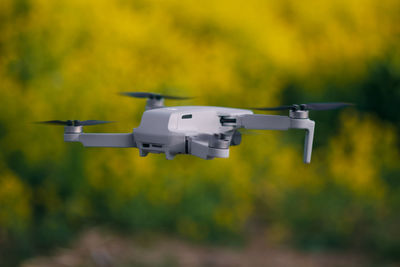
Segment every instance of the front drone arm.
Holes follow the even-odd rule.
[[[253,114],[246,114],[237,118],[237,125],[242,128],[248,129],[269,130],[288,130],[291,125],[290,118],[286,116],[271,115]]]
[[[290,116],[267,115],[257,114],[248,114],[237,117],[237,127],[242,128],[249,129],[272,130],[304,129],[306,130],[303,159],[304,163],[310,163],[311,159],[313,139],[314,133],[315,122],[309,119],[307,111],[294,111],[290,112]]]
[[[66,126],[64,134],[64,141],[69,142],[78,142],[82,143],[86,147],[137,147],[135,142],[133,133],[84,133],[82,130],[82,126]]]

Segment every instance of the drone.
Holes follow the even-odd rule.
[[[101,147],[138,148],[140,156],[144,157],[151,153],[164,153],[167,159],[172,160],[177,154],[184,154],[196,156],[203,159],[228,158],[230,146],[236,146],[240,144],[242,139],[241,129],[268,130],[279,130],[300,129],[305,130],[305,139],[303,159],[304,163],[310,163],[311,159],[315,122],[309,119],[309,110],[326,110],[342,108],[352,105],[351,103],[336,102],[332,103],[316,103],[285,105],[284,106],[246,109],[211,106],[164,106],[164,99],[183,100],[190,98],[145,92],[124,92],[120,94],[131,97],[148,99],[139,126],[130,133],[84,133],[83,128],[87,126],[109,123],[111,121],[93,120],[69,120],[65,121],[59,120],[43,121],[39,123],[60,125],[64,127],[64,142],[80,142],[85,147]],[[285,110],[289,111],[289,116],[275,115],[254,114],[252,110],[271,111],[278,111]]]

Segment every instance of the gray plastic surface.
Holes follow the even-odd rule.
[[[86,147],[136,147],[134,140],[134,137],[132,133],[109,133],[111,134],[103,133],[82,133],[79,137],[79,141]]]
[[[305,115],[309,114],[299,110],[299,114],[298,118],[291,118],[286,116],[270,115],[255,114],[249,115],[244,115],[238,118],[238,126],[248,129],[289,130],[287,129],[302,129],[306,130],[305,139],[303,159],[304,163],[311,163],[311,158],[313,141],[315,122],[309,119]],[[291,116],[296,117],[296,113],[291,111]]]
[[[145,156],[149,153],[165,153],[167,159],[172,159],[178,154],[190,154],[205,159],[211,159],[216,157],[223,158],[229,157],[229,146],[240,144],[241,135],[236,131],[240,128],[266,130],[277,130],[300,129],[306,130],[303,161],[310,164],[312,150],[315,122],[308,119],[308,112],[298,113],[291,111],[290,117],[286,116],[255,114],[250,110],[230,108],[203,106],[191,106],[163,107],[162,101],[149,99],[140,124],[132,133],[83,133],[82,127],[69,126],[65,127],[64,140],[68,142],[80,142],[86,147],[138,147],[140,156]]]

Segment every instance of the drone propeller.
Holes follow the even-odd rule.
[[[111,123],[114,121],[93,120],[86,120],[82,121],[76,120],[69,120],[65,121],[59,120],[52,120],[48,121],[42,121],[37,123],[46,124],[50,124],[64,126],[88,126],[100,124]]]
[[[122,92],[119,94],[126,96],[138,98],[145,98],[161,100],[159,99],[164,99],[183,100],[190,99],[193,97],[182,97],[169,95],[161,94],[146,92]]]
[[[355,105],[351,103],[337,102],[332,102],[330,103],[316,103],[300,104],[286,105],[275,107],[270,107],[252,108],[250,109],[259,110],[271,111],[282,110],[291,110],[295,111],[300,110],[329,110],[342,108],[350,106],[351,106]]]

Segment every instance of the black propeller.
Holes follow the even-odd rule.
[[[286,105],[275,107],[270,107],[252,108],[250,109],[259,110],[271,111],[278,110],[294,110],[292,111],[301,110],[329,110],[342,108],[350,106],[351,106],[355,105],[351,103],[337,102],[332,102],[330,103],[316,103],[300,104]]]
[[[155,99],[159,100],[164,98],[164,99],[183,100],[190,99],[193,97],[185,97],[173,96],[169,95],[161,94],[146,92],[122,92],[119,94],[126,96],[138,98],[144,98]]]
[[[93,120],[86,120],[82,121],[76,120],[68,120],[64,121],[60,120],[52,120],[48,121],[42,121],[37,123],[46,124],[50,124],[64,126],[87,126],[100,124],[111,123],[114,121]]]

